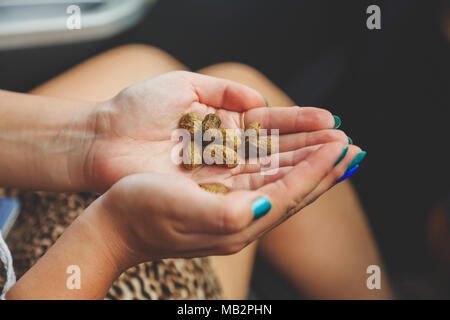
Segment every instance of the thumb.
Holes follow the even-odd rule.
[[[186,216],[188,221],[183,224],[187,227],[186,232],[191,233],[218,234],[229,234],[236,233],[243,230],[251,224],[255,220],[269,212],[272,206],[268,198],[256,191],[234,191],[225,195],[211,193],[199,187],[193,191],[190,197],[191,210],[191,214]]]
[[[200,103],[219,108],[223,108],[232,111],[242,112],[254,108],[265,107],[266,103],[262,95],[256,90],[242,84],[229,80],[203,75],[195,73],[186,72],[184,73],[194,88]]]

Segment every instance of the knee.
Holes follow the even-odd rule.
[[[203,69],[199,70],[199,72],[207,75],[231,80],[236,81],[251,87],[257,90],[267,98],[271,105],[290,106],[294,104],[294,103],[278,86],[273,83],[262,73],[256,69],[245,64],[233,62],[229,62],[225,63],[221,63],[207,67]]]
[[[154,62],[157,60],[159,67],[165,67],[170,71],[178,69],[185,69],[185,67],[178,61],[170,55],[161,49],[151,46],[143,44],[127,44],[115,48],[108,51],[103,54],[108,57],[117,61],[117,59],[127,61],[129,65],[129,63],[138,62],[146,64],[151,62],[154,67]]]
[[[162,56],[167,55],[164,51],[156,47],[151,46],[143,44],[127,44],[112,49],[107,52],[107,54],[113,55],[128,56],[136,56],[147,55]]]
[[[242,63],[234,62],[223,62],[225,63],[220,63],[207,67],[203,69],[199,70],[199,72],[209,75],[223,78],[236,79],[250,79],[267,80],[267,78],[260,72],[256,69],[248,65]]]

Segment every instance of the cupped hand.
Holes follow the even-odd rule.
[[[290,169],[273,176],[270,181],[265,181],[253,190],[237,190],[224,195],[210,193],[200,188],[195,181],[185,176],[154,174],[137,174],[123,178],[98,199],[79,217],[90,222],[103,237],[108,245],[112,257],[117,257],[116,262],[120,270],[144,261],[170,257],[192,257],[229,254],[236,252],[310,203],[335,184],[336,180],[344,174],[348,165],[361,149],[352,145],[338,165],[334,165],[346,147],[345,143],[331,142],[323,145],[310,153],[301,161]]]
[[[203,116],[209,113],[216,113],[222,120],[222,127],[233,128],[241,128],[241,114],[245,112],[245,124],[255,121],[261,122],[263,128],[280,130],[279,150],[280,154],[280,166],[283,171],[293,166],[315,150],[322,144],[333,141],[347,142],[347,137],[342,131],[332,129],[335,123],[332,115],[326,110],[308,107],[300,108],[283,107],[275,108],[263,108],[267,105],[260,93],[246,86],[231,81],[183,71],[178,71],[165,74],[134,85],[124,90],[111,100],[101,103],[94,108],[95,140],[90,144],[84,160],[82,176],[88,189],[102,192],[126,175],[149,172],[167,174],[181,174],[200,182],[213,181],[224,184],[231,189],[256,188],[269,176],[261,176],[255,166],[241,165],[231,170],[214,166],[204,166],[192,172],[171,161],[171,152],[177,142],[172,140],[172,132],[178,128],[180,117],[189,112],[195,112]]]

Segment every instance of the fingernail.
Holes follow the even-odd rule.
[[[360,165],[357,165],[355,166],[350,170],[346,172],[343,176],[336,181],[336,183],[338,183],[346,179],[352,175],[358,170],[359,166]]]
[[[334,115],[333,116],[333,117],[335,121],[334,129],[338,129],[341,125],[342,121],[341,120],[338,116]]]
[[[348,138],[348,143],[351,145],[353,145],[353,141],[349,136]]]
[[[358,153],[350,163],[347,167],[346,171],[348,171],[350,170],[357,165],[359,165],[365,157],[367,153],[368,152],[363,151],[363,152]]]
[[[252,205],[252,208],[254,219],[255,220],[263,216],[268,212],[269,212],[272,206],[270,202],[264,197],[262,197],[255,200]]]
[[[342,160],[345,156],[349,148],[347,145],[343,150],[341,154],[337,160],[334,164],[333,167],[334,167],[342,161]]]
[[[266,104],[266,107],[270,107],[270,105],[268,101],[265,97],[263,97]]]

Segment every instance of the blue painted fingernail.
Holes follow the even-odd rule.
[[[264,197],[262,197],[255,200],[252,205],[252,208],[254,219],[255,220],[263,216],[269,212],[272,206],[270,202]]]
[[[358,170],[359,166],[360,165],[357,165],[355,166],[350,170],[346,172],[343,176],[336,181],[336,183],[338,183],[346,179],[352,175],[354,174],[354,172]]]
[[[367,154],[368,153],[364,151],[359,153],[358,153],[350,163],[347,167],[346,171],[350,171],[351,169],[357,165],[359,165],[363,160]]]
[[[351,145],[353,145],[353,141],[349,136],[348,138],[348,143]]]
[[[349,148],[347,145],[343,150],[341,154],[337,160],[334,164],[333,167],[334,167],[341,162],[343,158],[344,158],[346,154],[349,149]]]
[[[333,117],[335,121],[334,129],[338,129],[341,125],[342,121],[341,120],[338,116],[334,115],[333,116]]]

